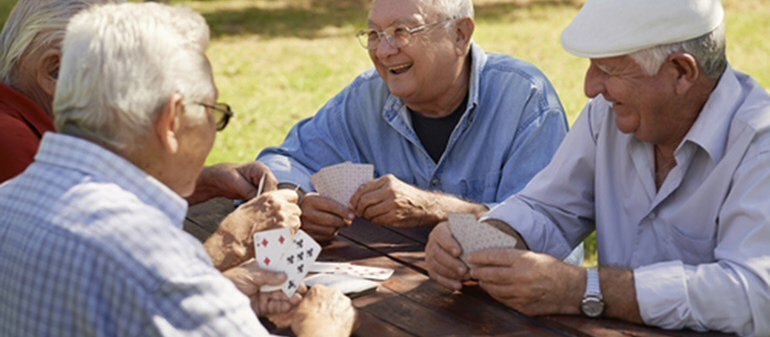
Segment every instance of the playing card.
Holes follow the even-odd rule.
[[[330,262],[316,261],[310,268],[309,272],[322,273],[334,273],[340,270],[342,267],[351,265],[350,263],[342,262]]]
[[[260,232],[254,234],[255,253],[258,264],[263,269],[273,271],[280,271],[280,261],[284,253],[290,245],[292,238],[291,229],[287,228],[281,228]]]
[[[337,274],[344,274],[364,278],[376,280],[386,280],[394,273],[394,269],[376,267],[362,266],[350,264],[346,266],[340,266],[337,271],[334,272]]]
[[[373,179],[374,173],[374,166],[370,164],[355,164],[348,162],[343,163],[323,168],[318,172],[310,177],[312,183],[320,195],[327,197],[340,203],[347,206],[350,202],[352,196],[361,185]]]
[[[516,245],[517,240],[511,236],[489,225],[478,222],[474,214],[448,213],[451,232],[462,248],[461,260],[470,266],[467,260],[467,255],[472,252],[480,250],[495,248],[511,248]]]
[[[307,277],[304,281],[309,288],[317,284],[322,284],[326,286],[338,289],[345,294],[351,297],[359,296],[376,290],[379,284],[378,282],[371,281],[348,275],[342,274],[329,274],[323,273]]]
[[[300,284],[319,255],[322,247],[306,233],[300,229],[294,236],[276,266],[287,275],[287,281],[278,286],[265,286],[261,287],[261,291],[271,291],[279,289],[283,291],[287,296],[291,297],[297,289]]]

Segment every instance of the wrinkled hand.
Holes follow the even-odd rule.
[[[425,251],[426,257],[426,261],[430,277],[446,288],[457,290],[462,288],[461,282],[470,278],[468,267],[459,259],[462,249],[459,243],[454,239],[448,222],[442,222],[431,231]]]
[[[260,287],[264,285],[278,286],[286,280],[286,274],[267,271],[260,268],[255,260],[250,260],[245,263],[233,268],[224,271],[223,274],[234,283],[236,287],[250,299],[252,308],[257,316],[279,315],[289,312],[301,302],[303,294],[308,290],[303,284],[292,297],[287,297],[286,294],[279,290],[266,293],[259,292]]]
[[[382,226],[387,225],[396,227],[409,228],[424,226],[432,226],[436,224],[444,217],[443,212],[435,207],[438,195],[417,188],[398,179],[392,173],[362,184],[351,198],[350,202],[357,215],[370,221],[374,224]]]
[[[320,285],[314,285],[307,293],[304,300],[300,304],[292,320],[292,329],[298,337],[317,336],[332,337],[343,336],[350,336],[355,328],[357,318],[357,314],[351,303],[350,299],[341,293],[338,289],[330,288]]]
[[[570,265],[551,256],[512,248],[481,250],[468,255],[468,262],[475,267],[470,270],[470,275],[479,281],[479,285],[495,299],[512,308],[526,315],[561,314],[580,314],[579,305],[584,291],[585,279],[584,269]]]
[[[350,226],[355,216],[352,210],[345,206],[331,199],[319,195],[315,193],[307,193],[302,202],[302,214],[301,218],[303,230],[317,241],[328,241],[334,239],[342,228]]]
[[[254,256],[253,235],[257,232],[278,228],[290,228],[295,231],[299,228],[301,210],[297,204],[298,196],[296,192],[291,190],[275,190],[261,195],[240,206],[224,219],[215,233],[204,244],[218,270],[228,269],[245,261]]]
[[[238,165],[227,163],[205,167],[197,179],[195,193],[186,199],[191,205],[205,201],[214,197],[223,197],[231,199],[250,199],[256,196],[259,183],[263,175],[265,176],[263,191],[271,191],[277,188],[277,179],[267,166],[260,162],[255,161]]]

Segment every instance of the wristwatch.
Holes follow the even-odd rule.
[[[605,307],[600,287],[599,272],[597,268],[593,267],[586,270],[587,280],[586,291],[581,302],[581,311],[585,316],[593,318],[599,317],[603,314]]]

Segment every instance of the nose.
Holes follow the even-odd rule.
[[[593,61],[592,61],[586,73],[584,85],[584,92],[587,97],[593,98],[605,92],[605,87],[604,83],[606,74],[595,65]]]
[[[390,56],[394,54],[398,53],[399,49],[392,46],[385,36],[382,36],[378,43],[375,51],[376,55],[379,59],[385,59]]]

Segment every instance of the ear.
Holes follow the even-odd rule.
[[[455,35],[455,49],[459,56],[465,56],[468,52],[470,43],[472,39],[472,36],[475,30],[475,24],[472,18],[466,17],[462,18],[456,20]]]
[[[162,148],[166,153],[173,154],[177,152],[179,147],[178,141],[179,141],[178,135],[180,123],[179,118],[184,111],[184,107],[181,94],[174,94],[167,100],[157,118],[155,124],[155,134],[158,138]]]
[[[36,80],[39,86],[43,89],[45,93],[53,97],[54,95],[60,67],[60,63],[62,54],[60,50],[54,49],[49,49],[39,58],[37,66],[38,68]]]
[[[669,55],[667,62],[671,65],[673,70],[675,71],[676,79],[675,87],[677,94],[681,95],[685,93],[696,84],[697,81],[701,74],[701,70],[693,56],[687,53],[680,52]]]

